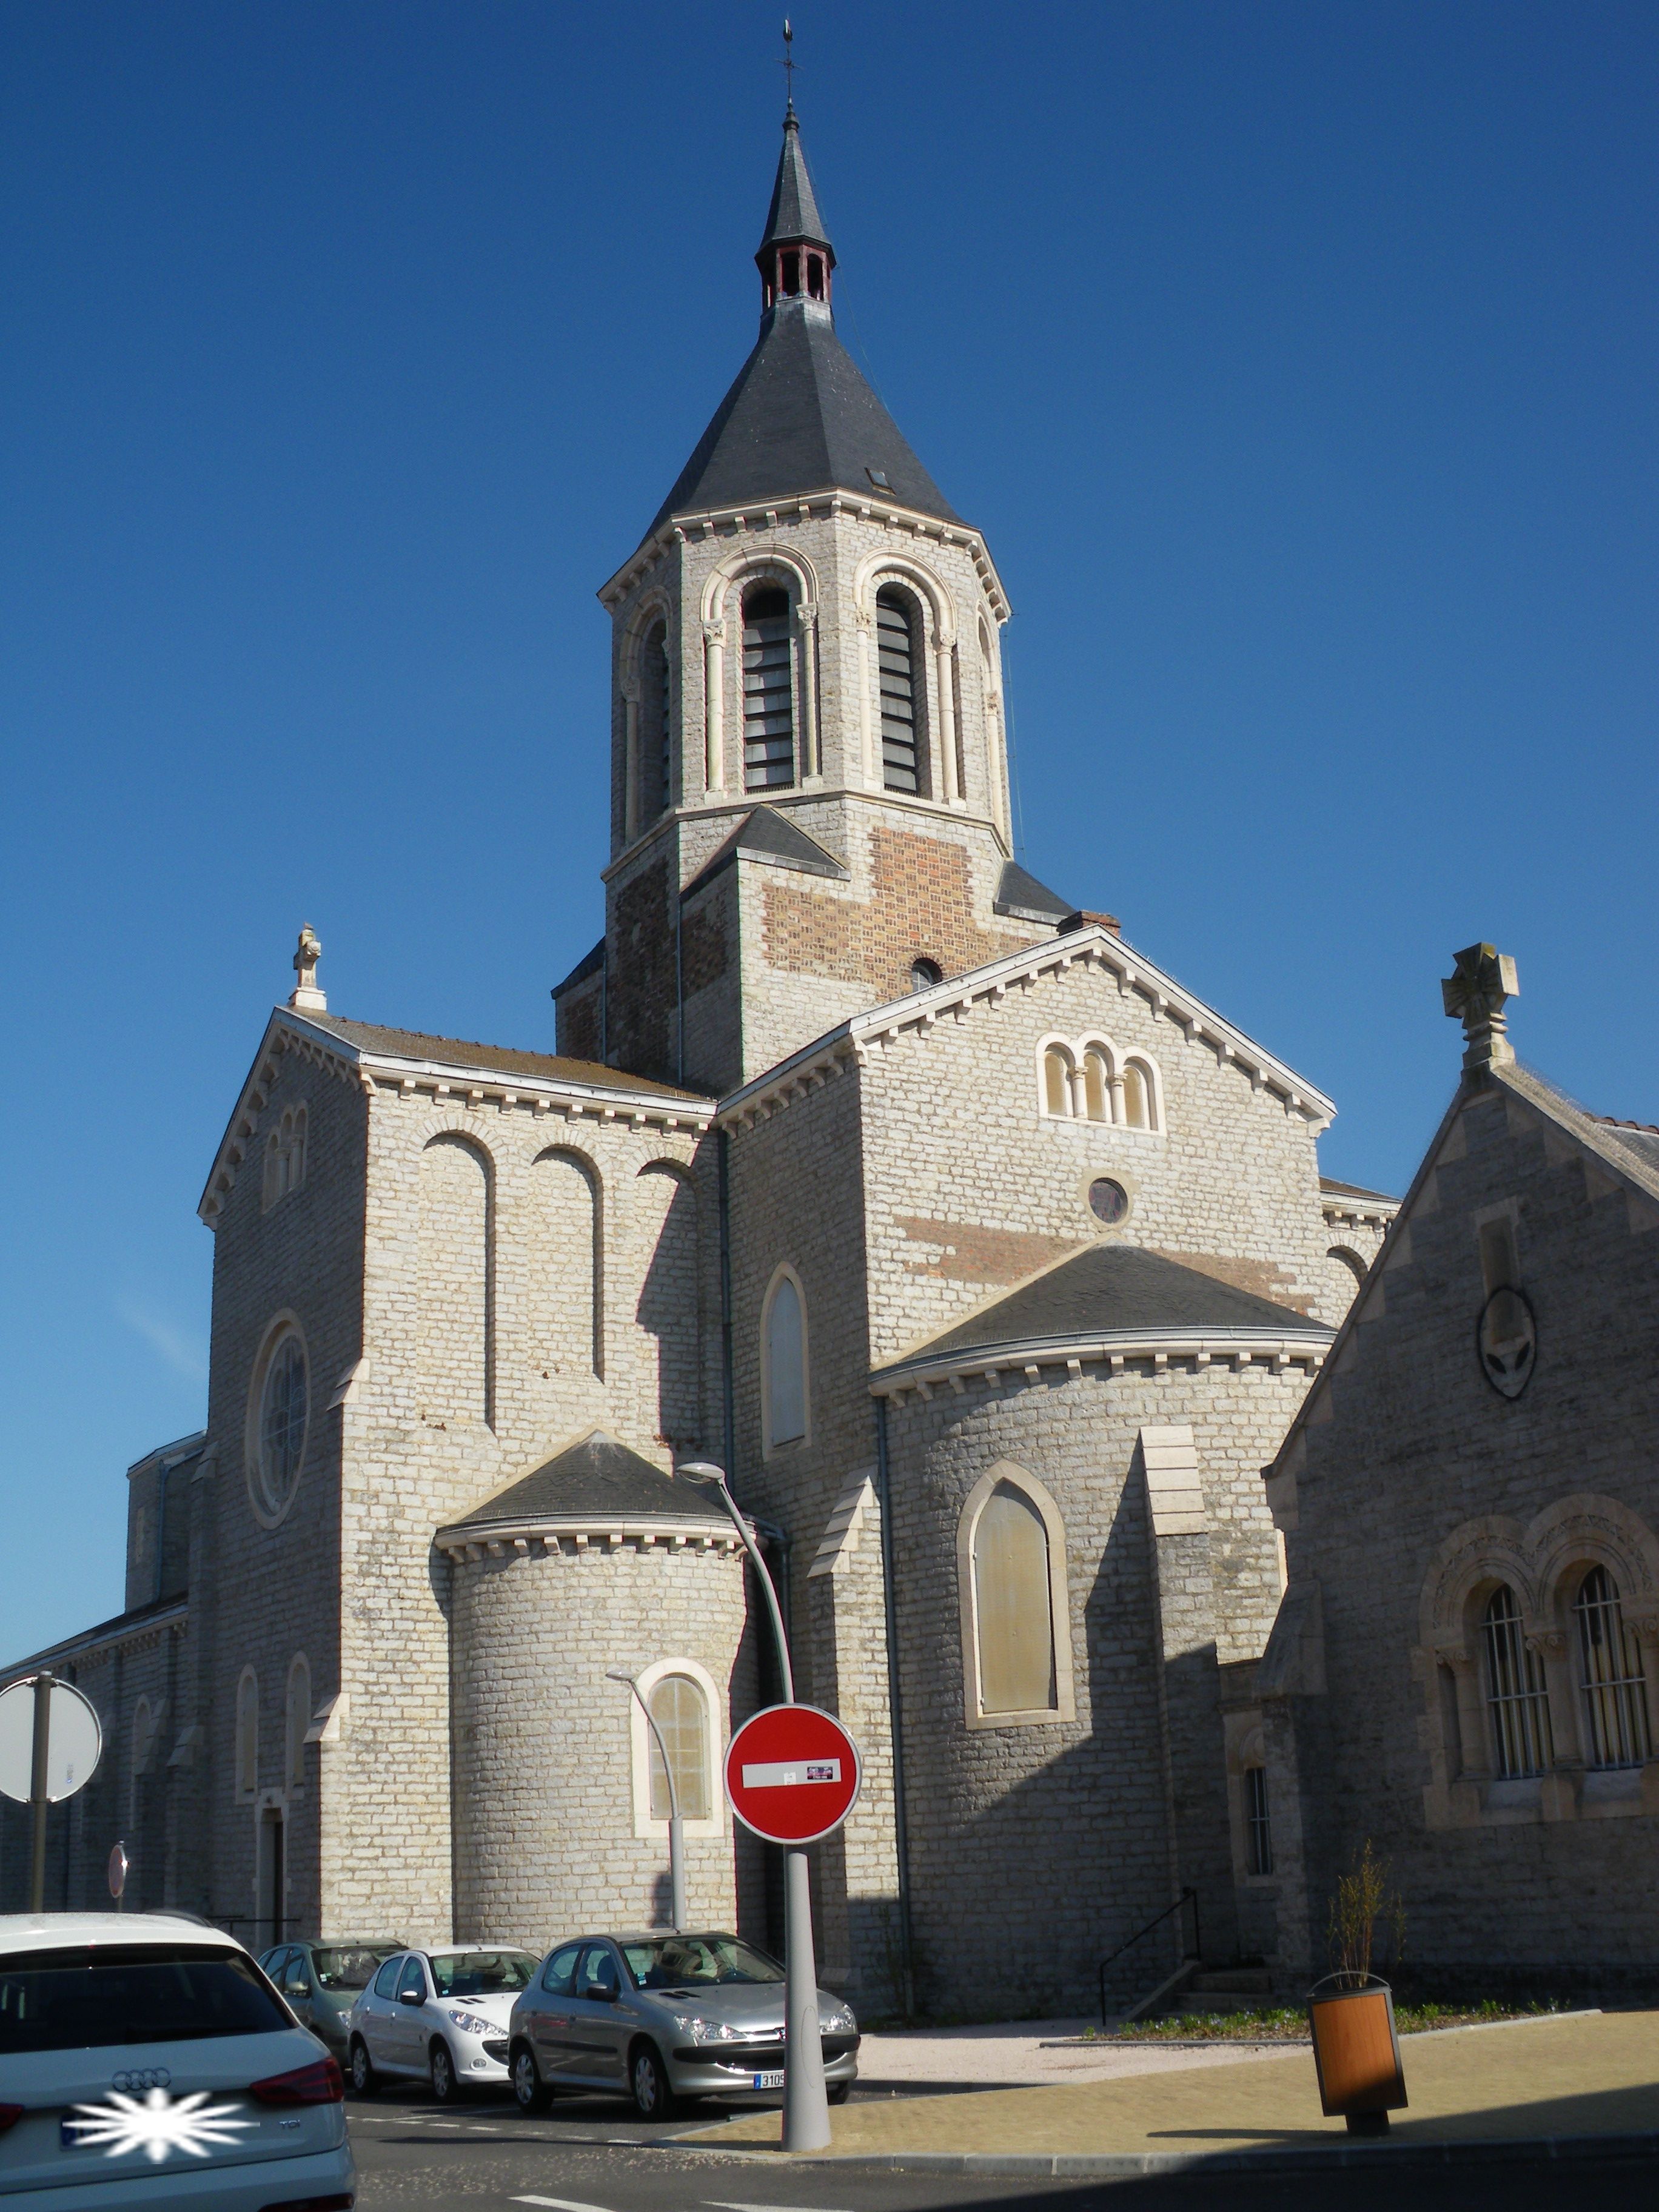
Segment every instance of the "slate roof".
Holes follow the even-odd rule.
[[[552,988],[550,994],[556,1000],[577,983],[602,969],[605,963],[605,940],[602,936],[566,976]]]
[[[744,817],[682,892],[682,898],[688,898],[741,855],[835,880],[849,881],[849,872],[836,857],[778,811],[762,805]]]
[[[764,233],[757,253],[762,256],[773,246],[806,240],[824,247],[832,267],[836,258],[817,204],[800,140],[798,119],[791,104],[784,118],[784,138]]]
[[[300,1019],[364,1052],[502,1073],[520,1073],[611,1089],[693,1099],[701,1095],[603,1065],[555,1054],[528,1052],[346,1020],[327,1014],[305,1013]]]
[[[1659,1127],[1606,1116],[1593,1116],[1595,1120],[1609,1132],[1615,1140],[1649,1167],[1659,1167]]]
[[[1076,909],[1072,902],[1054,892],[1017,863],[1010,860],[1003,865],[993,904],[994,912],[1020,919],[1057,925],[1070,917]]]
[[[964,1352],[1133,1333],[1291,1336],[1329,1341],[1335,1332],[1309,1316],[1146,1249],[1120,1244],[1091,1246],[1044,1272],[912,1352],[908,1358]]]
[[[690,1483],[678,1482],[603,1430],[596,1429],[440,1533],[487,1532],[492,1528],[556,1520],[696,1522],[732,1525],[715,1497]]]
[[[1358,1186],[1322,1176],[1319,1178],[1321,1193],[1335,1197],[1346,1197],[1393,1205],[1399,1201],[1392,1195],[1376,1191],[1367,1187]]]

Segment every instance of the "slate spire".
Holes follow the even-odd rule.
[[[836,257],[818,209],[800,139],[799,120],[791,99],[783,122],[783,141],[763,236],[755,258],[763,282],[763,311],[769,310],[780,297],[803,296],[829,303]]]

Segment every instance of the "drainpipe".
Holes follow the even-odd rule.
[[[884,1625],[894,1790],[894,1825],[897,1876],[902,1994],[906,2019],[914,2018],[915,2013],[910,1877],[899,1658],[896,1613],[896,1581],[888,1443],[887,1400],[878,1395],[875,1401],[877,1458],[877,1485],[880,1525]]]
[[[729,1133],[723,1128],[717,1128],[719,1254],[722,1376],[722,1462],[730,1482],[736,1475],[735,1421],[730,1224]]]

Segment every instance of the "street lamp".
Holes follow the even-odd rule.
[[[639,1687],[637,1678],[623,1670],[607,1670],[607,1678],[627,1685],[653,1736],[664,1765],[670,1803],[669,1833],[671,1870],[671,1908],[672,1926],[676,1933],[685,1932],[688,1917],[684,1844],[684,1828],[673,1768],[661,1730]]]
[[[804,1849],[786,1849],[786,2039],[782,2147],[786,2151],[821,2150],[831,2143],[817,2002],[817,1987],[811,1924],[809,1864]],[[676,1478],[714,1489],[756,1569],[770,1614],[785,1705],[795,1704],[793,1669],[781,1608],[771,1574],[730,1492],[726,1471],[715,1463],[692,1460],[676,1466]]]

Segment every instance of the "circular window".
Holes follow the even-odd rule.
[[[1100,1177],[1091,1181],[1088,1188],[1088,1201],[1091,1211],[1099,1221],[1107,1225],[1115,1225],[1126,1218],[1128,1209],[1128,1194],[1122,1184],[1110,1178]]]
[[[256,1515],[272,1526],[286,1514],[297,1486],[305,1444],[308,1411],[307,1370],[303,1346],[297,1334],[284,1334],[269,1356],[259,1395],[256,1448],[250,1469],[252,1492]]]

